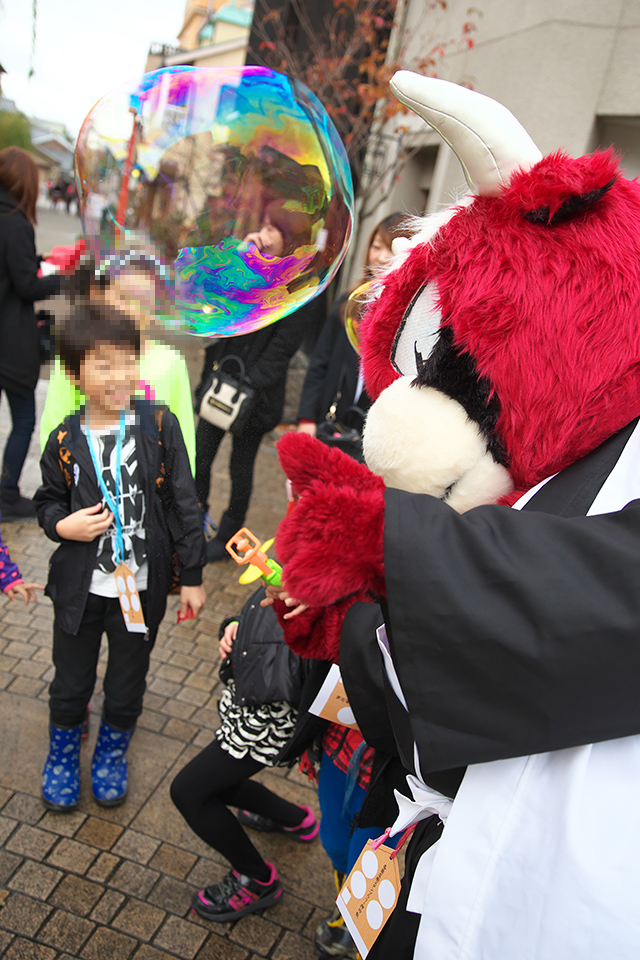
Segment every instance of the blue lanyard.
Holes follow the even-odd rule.
[[[116,473],[114,478],[115,488],[115,502],[105,483],[96,451],[95,451],[89,423],[87,423],[87,437],[88,445],[94,466],[97,480],[107,506],[114,515],[116,530],[116,563],[121,564],[124,560],[124,543],[119,506],[120,501],[121,467],[121,458],[125,427],[125,415],[123,410],[120,417],[119,433],[116,442]]]

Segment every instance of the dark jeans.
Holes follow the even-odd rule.
[[[32,434],[35,426],[35,392],[26,397],[11,391],[5,390],[10,409],[12,422],[12,429],[5,446],[0,484],[0,495],[6,496],[8,503],[16,499],[19,495],[19,479],[28,451]]]
[[[144,634],[131,633],[126,630],[118,598],[107,598],[89,594],[84,614],[77,635],[72,635],[61,629],[54,620],[53,661],[56,672],[50,687],[50,720],[53,725],[66,727],[77,726],[82,722],[95,686],[97,664],[103,631],[107,634],[109,651],[107,668],[103,683],[104,693],[104,718],[109,725],[124,730],[132,728],[141,712],[151,649],[154,643],[157,629],[146,640]],[[146,592],[141,592],[140,599],[146,617]]]
[[[264,432],[256,431],[249,423],[240,435],[232,437],[232,450],[230,462],[231,495],[227,512],[241,525],[244,521],[252,493],[254,468],[255,461]],[[221,443],[225,435],[224,431],[201,418],[196,429],[196,489],[200,503],[207,509],[212,465]]]
[[[171,785],[170,791],[173,802],[193,831],[208,845],[223,855],[238,872],[264,882],[269,876],[269,869],[227,804],[270,818],[283,826],[298,826],[307,814],[300,807],[276,795],[263,785],[250,778],[265,766],[248,755],[239,760],[234,758],[215,739],[178,773]]]

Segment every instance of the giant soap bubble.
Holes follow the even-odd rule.
[[[227,336],[254,331],[287,315],[317,295],[335,275],[351,237],[353,197],[347,156],[332,122],[317,98],[303,84],[263,67],[199,68],[181,66],[154,71],[102,98],[90,112],[81,129],[76,150],[76,167],[85,235],[98,253],[151,241],[175,268],[177,297],[185,330],[204,336]]]

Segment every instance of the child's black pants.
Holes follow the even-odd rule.
[[[234,759],[215,739],[177,774],[170,787],[172,800],[192,830],[208,845],[223,855],[238,872],[264,882],[269,878],[270,870],[236,818],[227,805],[246,809],[271,819],[284,826],[298,826],[306,814],[296,805],[276,795],[262,784],[250,778],[265,766],[248,755],[241,759]]]
[[[56,673],[50,687],[50,720],[53,725],[65,727],[77,726],[83,721],[88,704],[94,689],[102,635],[106,632],[109,650],[107,668],[103,683],[104,695],[104,719],[111,726],[123,730],[132,728],[141,712],[151,649],[155,640],[157,627],[147,640],[144,634],[130,633],[126,629],[118,598],[108,598],[89,593],[80,627],[76,635],[66,633],[54,620],[53,661]],[[146,616],[146,591],[140,594],[142,608]]]

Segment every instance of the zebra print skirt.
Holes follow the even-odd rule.
[[[223,748],[235,759],[241,759],[248,755],[257,762],[270,766],[274,765],[275,759],[293,733],[298,711],[288,703],[283,701],[257,706],[241,706],[234,701],[234,681],[230,679],[222,694],[218,707],[221,720],[221,725],[216,732],[216,737]]]

